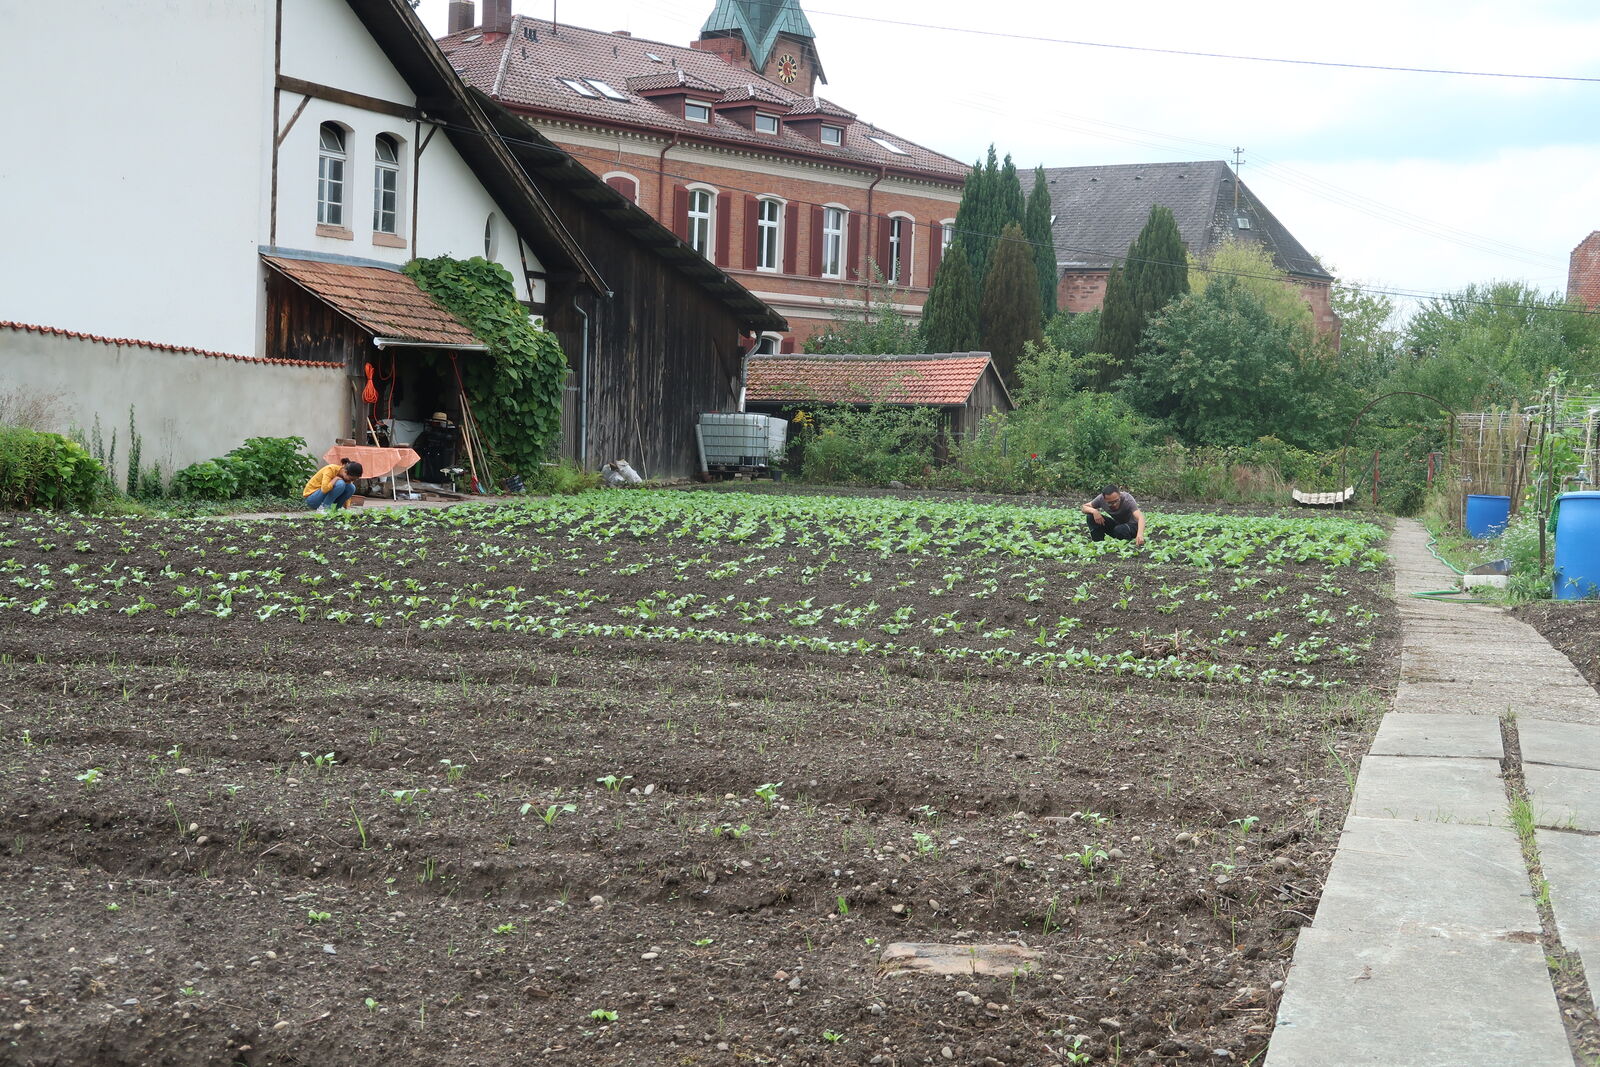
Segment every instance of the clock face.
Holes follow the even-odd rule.
[[[792,84],[798,76],[798,61],[793,55],[787,53],[780,56],[777,61],[777,71],[780,81],[786,84]]]

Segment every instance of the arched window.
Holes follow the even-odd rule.
[[[846,220],[849,210],[836,206],[824,206],[822,221],[822,235],[821,276],[827,278],[837,278],[842,276],[846,255]]]
[[[637,204],[638,200],[638,180],[633,175],[622,172],[612,172],[604,175],[603,179],[607,185],[619,193],[631,202]]]
[[[318,205],[317,222],[335,226],[345,226],[345,168],[347,157],[345,129],[330,122],[321,124],[318,181]]]
[[[375,140],[374,169],[373,233],[394,235],[398,233],[400,169],[399,144],[395,138],[387,134],[379,134]]]
[[[712,253],[712,245],[715,195],[712,191],[705,189],[690,189],[688,196],[687,229],[688,244],[696,251],[710,259]]]
[[[908,216],[897,214],[887,218],[884,230],[885,237],[883,255],[885,260],[883,267],[887,281],[892,284],[906,284],[911,278],[913,220]]]
[[[496,214],[491,212],[487,217],[484,234],[484,258],[492,262],[497,261],[499,234],[498,220]]]

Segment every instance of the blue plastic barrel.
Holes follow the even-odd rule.
[[[1573,600],[1600,595],[1600,491],[1581,491],[1562,494],[1557,498],[1558,510],[1554,552],[1554,598],[1564,600]]]
[[[1465,518],[1466,531],[1470,537],[1481,540],[1497,536],[1504,531],[1509,519],[1510,497],[1502,495],[1468,495],[1466,499]]]

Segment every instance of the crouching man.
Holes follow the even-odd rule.
[[[1145,543],[1145,518],[1135,498],[1115,485],[1106,485],[1100,494],[1083,504],[1080,509],[1085,514],[1091,541],[1100,542],[1108,536],[1116,539],[1133,541],[1137,547]]]

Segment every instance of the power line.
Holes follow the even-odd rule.
[[[1496,309],[1553,312],[1581,315],[1600,315],[1600,309],[1515,303],[1466,298],[1457,293],[1372,285],[1341,285],[1337,279],[1330,279],[1330,286],[1348,289],[1354,287],[1366,292],[1419,301],[1451,301]],[[605,164],[617,162],[614,155],[586,152],[509,136],[497,130],[495,135],[503,142],[550,154],[590,160]],[[1142,262],[1160,265],[1180,265],[1153,260],[1131,259],[1123,252],[1114,252],[1101,249],[1063,247],[1052,245],[1056,250],[1103,257],[1120,263]],[[1181,265],[1208,274],[1260,280],[1280,280],[1277,275],[1228,270],[1186,261]],[[1012,241],[1036,248],[1035,243],[1026,239],[1009,239],[1000,234],[964,229],[955,234],[986,238],[997,242]],[[761,197],[771,194],[748,187],[719,184],[717,190]],[[649,173],[658,174],[662,180],[670,178],[688,181],[701,181],[701,176],[651,169]],[[479,135],[478,129],[445,122],[436,122],[450,130],[471,135]],[[785,202],[811,207],[824,207],[823,203],[794,198],[785,198]],[[940,226],[936,220],[928,220],[930,228]]]

